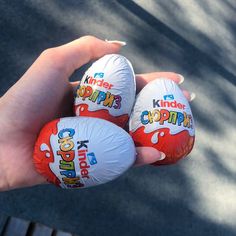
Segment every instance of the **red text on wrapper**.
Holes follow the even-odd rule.
[[[105,81],[103,80],[105,79],[96,79],[91,76],[86,75],[86,77],[84,81],[84,84],[96,85],[100,87],[104,87],[106,89],[110,90],[113,86],[114,85]]]
[[[89,174],[89,169],[90,167],[87,162],[87,152],[88,150],[87,143],[90,141],[86,140],[84,141],[79,141],[77,142],[78,146],[78,155],[79,165],[81,172],[81,174],[82,178],[86,178],[88,179],[90,178],[88,174]]]
[[[88,153],[88,146],[89,140],[77,141],[76,146],[77,144],[78,165],[80,172],[79,176],[76,172],[76,168],[74,160],[76,155],[75,148],[75,144],[73,140],[73,137],[75,133],[75,130],[71,128],[67,128],[62,130],[58,133],[59,142],[60,146],[60,151],[57,151],[57,155],[58,155],[63,159],[60,162],[60,174],[64,176],[62,179],[65,185],[70,188],[75,188],[82,187],[85,185],[79,181],[82,179],[90,179],[89,173],[90,165],[97,164],[97,160],[93,152]]]
[[[184,110],[186,107],[186,105],[176,101],[177,100],[172,101],[158,100],[153,99],[153,108],[158,107],[158,108],[161,107],[175,108],[182,109]]]

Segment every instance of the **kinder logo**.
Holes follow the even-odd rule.
[[[104,73],[102,72],[98,72],[100,73],[95,73],[94,76],[94,78],[103,78],[104,77]]]
[[[175,100],[173,101],[157,100],[153,99],[153,108],[157,108],[155,107],[160,108],[160,107],[164,108],[162,107],[175,108],[182,109],[184,110],[186,106],[187,105],[181,104],[183,103],[179,103]],[[166,95],[169,96],[171,95]]]
[[[114,85],[105,81],[103,80],[105,79],[98,80],[96,79],[97,77],[100,78],[103,78],[101,77],[98,77],[97,72],[96,74],[95,72],[96,77],[93,78],[93,77],[87,75],[84,81],[84,84],[96,85],[100,87],[102,87],[106,89],[109,89],[110,90],[113,86]]]
[[[91,165],[93,165],[97,164],[97,160],[94,153],[92,152],[93,153],[88,153],[87,156],[88,160]]]
[[[168,94],[170,95],[165,95],[163,96],[164,100],[174,100],[174,95],[172,94]]]
[[[97,164],[97,160],[94,153],[93,152],[89,153],[88,152],[88,145],[89,141],[87,140],[83,141],[79,141],[77,142],[78,146],[77,148],[78,150],[78,156],[80,171],[82,178],[86,178],[88,179],[90,178],[89,173],[90,164],[91,165]],[[89,165],[87,161],[87,159],[89,161]]]

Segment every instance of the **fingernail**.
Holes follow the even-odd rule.
[[[159,161],[164,160],[166,156],[165,153],[161,152],[160,151],[160,156]]]
[[[191,93],[190,94],[190,101],[192,101],[196,98],[196,94],[193,92]]]
[[[111,43],[118,44],[122,46],[125,46],[126,44],[126,42],[124,41],[113,40],[109,40],[105,39],[106,42]]]
[[[180,74],[176,74],[178,75],[180,79],[178,84],[182,84],[184,81],[184,77]]]

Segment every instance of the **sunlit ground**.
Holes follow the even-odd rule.
[[[153,235],[157,233],[164,235],[236,235],[236,118],[236,52],[235,48],[236,42],[236,4],[234,0],[196,1],[191,0],[155,1],[133,1],[25,1],[21,4],[16,1],[4,1],[0,3],[1,14],[0,19],[1,32],[0,37],[0,65],[2,73],[1,79],[2,85],[0,89],[1,95],[19,78],[43,49],[61,44],[86,34],[91,34],[102,38],[123,40],[128,43],[121,53],[131,60],[137,73],[153,71],[174,71],[185,76],[184,87],[196,93],[197,97],[192,104],[196,127],[196,141],[194,149],[187,159],[173,166],[156,168],[150,166],[132,169],[117,181],[97,188],[71,192],[60,190],[47,186],[9,192],[0,194],[0,209],[6,213],[41,222],[45,224],[85,235],[95,234],[120,235]],[[74,81],[81,76],[81,70],[73,76]]]

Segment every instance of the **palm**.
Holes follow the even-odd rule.
[[[3,162],[8,176],[13,176],[8,180],[10,185],[24,186],[42,183],[46,181],[36,172],[32,160],[33,149],[35,141],[40,130],[45,123],[58,117],[61,117],[69,115],[72,109],[73,96],[72,87],[66,78],[63,83],[56,83],[57,78],[48,80],[45,80],[34,78],[34,83],[30,87],[25,85],[25,90],[21,90],[22,82],[27,83],[27,73],[24,81],[20,81],[13,87],[8,92],[3,99],[2,103],[10,99],[10,102],[4,106],[2,121],[2,125],[4,133],[8,134],[8,137],[11,137],[3,147],[1,151],[4,158]],[[44,91],[42,95],[37,95],[38,91]]]
[[[14,132],[15,137],[11,141],[10,146],[12,150],[8,148],[4,148],[2,152],[5,158],[6,165],[5,166],[8,175],[7,180],[10,189],[12,186],[30,186],[35,184],[39,184],[44,182],[43,178],[36,172],[32,161],[32,157],[34,141],[36,136],[28,133],[23,133],[16,130]]]

